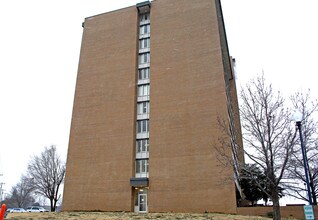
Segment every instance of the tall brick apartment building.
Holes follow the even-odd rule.
[[[221,9],[219,0],[154,0],[118,10],[86,18],[83,24],[83,36],[71,127],[64,192],[63,210],[92,210],[115,211],[156,212],[215,212],[236,213],[236,192],[233,167],[223,167],[217,158],[216,144],[222,132],[217,122],[218,117],[228,119],[231,129],[240,124],[236,116],[238,111],[235,85],[227,43]],[[234,151],[228,150],[228,155],[234,154],[236,159],[236,147]]]

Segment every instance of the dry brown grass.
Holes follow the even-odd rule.
[[[203,214],[174,213],[153,213],[141,214],[126,212],[62,212],[58,213],[9,213],[6,219],[17,220],[82,220],[120,220],[143,219],[156,219],[175,220],[179,219],[196,220],[269,220],[270,218],[261,217],[257,216],[245,216],[237,215],[217,214],[213,213]],[[289,218],[289,220],[296,220],[293,218]]]

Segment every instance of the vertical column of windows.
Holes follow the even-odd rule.
[[[150,121],[149,123],[150,105],[150,17],[149,13],[144,14],[139,14],[139,41],[138,64],[138,70],[137,107],[136,139],[136,142],[135,177],[148,177],[149,173],[149,136],[150,128],[149,130]]]

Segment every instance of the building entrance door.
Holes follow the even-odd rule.
[[[138,194],[138,208],[139,210],[137,211],[142,212],[147,212],[147,194]]]

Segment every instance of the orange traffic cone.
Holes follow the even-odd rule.
[[[4,203],[1,208],[0,215],[0,220],[3,220],[4,218],[4,217],[6,210],[6,206]]]

